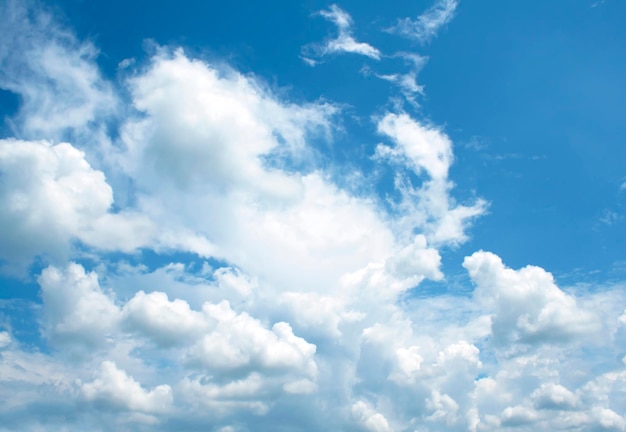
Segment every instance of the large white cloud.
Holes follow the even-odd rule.
[[[493,309],[492,322],[492,330],[496,341],[503,343],[517,342],[528,343],[539,343],[549,341],[565,341],[600,331],[600,323],[598,317],[578,306],[575,298],[559,289],[555,284],[552,275],[539,267],[529,266],[517,271],[505,267],[499,257],[494,254],[480,251],[466,258],[463,265],[468,271],[471,278],[478,285],[474,295],[489,309]]]
[[[147,217],[133,211],[111,212],[113,201],[113,191],[102,172],[93,168],[85,159],[85,153],[68,143],[53,144],[48,141],[25,141],[13,139],[0,140],[0,198],[5,204],[0,210],[0,220],[4,228],[0,236],[0,258],[9,266],[25,266],[36,256],[46,256],[50,259],[57,260],[65,258],[69,255],[73,241],[77,240],[100,249],[130,251],[154,241],[156,227]]]
[[[41,286],[44,305],[45,323],[45,334],[51,339],[62,342],[83,342],[89,345],[97,345],[103,343],[108,335],[113,331],[120,318],[120,313],[112,298],[101,291],[96,273],[85,273],[84,268],[76,264],[70,264],[64,271],[51,266],[44,270],[38,279]]]

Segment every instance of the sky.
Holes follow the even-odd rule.
[[[622,118],[626,96],[626,3],[616,0],[576,0],[557,2],[439,0],[322,2],[317,0],[250,2],[162,1],[0,0],[0,411],[0,431],[412,431],[626,431],[626,127]]]

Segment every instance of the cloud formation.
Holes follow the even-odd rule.
[[[437,0],[435,4],[415,19],[407,18],[400,19],[396,25],[390,29],[390,31],[416,41],[422,44],[428,43],[438,34],[439,30],[452,20],[459,3],[459,0]]]
[[[454,142],[444,128],[402,110],[386,108],[372,117],[376,133],[367,156],[375,169],[394,173],[385,197],[374,189],[348,189],[324,163],[312,141],[334,139],[342,113],[337,103],[296,102],[270,88],[257,77],[188,55],[183,49],[161,47],[119,82],[105,80],[74,35],[50,21],[26,42],[19,36],[3,43],[4,62],[31,70],[52,45],[55,63],[68,65],[50,79],[67,84],[38,87],[41,74],[20,74],[1,86],[26,95],[39,89],[43,101],[59,88],[76,95],[58,106],[70,120],[58,127],[37,122],[48,114],[26,99],[16,118],[15,137],[0,140],[0,223],[0,257],[8,269],[17,264],[37,281],[40,299],[31,304],[39,340],[29,340],[3,316],[0,326],[0,430],[67,430],[226,431],[275,430],[418,431],[573,430],[626,430],[625,391],[626,297],[622,286],[593,289],[560,286],[549,272],[535,265],[511,269],[499,255],[481,250],[468,255],[463,262],[468,288],[462,296],[443,289],[452,282],[442,263],[446,252],[470,240],[472,222],[486,213],[487,202],[477,197],[458,203],[450,171],[455,160]],[[360,53],[377,59],[378,51],[351,38],[351,18],[335,5],[322,13]],[[121,105],[126,113],[110,137],[94,126],[115,114]],[[11,28],[30,28],[49,15],[18,13]],[[452,2],[446,2],[425,14],[440,28]],[[84,93],[101,95],[115,99],[112,104],[86,103]],[[396,80],[412,94],[418,91],[415,76]],[[74,88],[75,68],[92,71]],[[433,294],[425,289],[425,280],[442,290]]]
[[[33,14],[28,2],[9,0],[0,5],[0,24],[8,36],[0,46],[0,87],[20,95],[22,103],[17,114],[11,121],[12,130],[22,138],[33,139],[64,140],[68,133],[81,134],[92,127],[95,120],[115,115],[117,107],[117,99],[110,83],[104,80],[94,61],[99,52],[92,43],[79,41],[73,33],[61,27],[49,13],[40,10]]]
[[[326,10],[319,11],[319,15],[336,25],[337,29],[337,35],[335,38],[326,40],[323,44],[314,44],[308,45],[303,48],[303,60],[313,67],[317,62],[314,58],[320,58],[330,54],[351,53],[365,56],[376,60],[380,60],[382,54],[378,49],[365,42],[358,42],[353,36],[352,31],[353,21],[350,15],[334,3]]]

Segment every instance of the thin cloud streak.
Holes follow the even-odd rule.
[[[353,21],[350,15],[335,4],[333,4],[326,10],[319,11],[319,15],[336,25],[338,33],[336,38],[325,41],[322,45],[313,44],[303,47],[302,59],[311,66],[315,66],[318,63],[310,57],[322,57],[333,54],[350,53],[366,56],[375,60],[380,60],[381,56],[381,52],[376,48],[369,44],[364,42],[358,42],[353,36],[352,31]]]
[[[399,19],[396,26],[392,27],[389,31],[417,41],[421,44],[429,43],[432,39],[436,37],[440,29],[453,19],[458,5],[458,0],[440,0],[414,20],[410,18]]]

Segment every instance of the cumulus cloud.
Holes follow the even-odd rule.
[[[313,66],[318,62],[310,57],[315,57],[319,58],[331,54],[350,53],[362,55],[379,61],[382,55],[378,49],[365,42],[358,42],[353,36],[352,31],[353,21],[350,15],[335,4],[332,4],[328,10],[323,10],[318,13],[323,17],[337,26],[337,36],[333,39],[326,40],[323,44],[313,44],[303,47],[303,59],[309,65]]]
[[[197,337],[208,327],[204,317],[200,312],[191,310],[188,303],[182,299],[169,300],[166,293],[156,291],[148,294],[140,290],[124,306],[122,315],[125,323],[129,330],[139,333],[156,342],[165,346],[184,343],[191,338]]]
[[[536,390],[531,395],[534,405],[537,409],[550,409],[571,410],[576,408],[580,403],[577,396],[566,388],[558,384],[548,383],[544,383]]]
[[[157,181],[158,186],[191,187],[200,184],[210,185],[218,191],[243,186],[274,198],[288,199],[298,194],[300,187],[297,179],[276,169],[264,169],[263,157],[287,161],[306,156],[305,138],[311,133],[329,131],[329,118],[336,110],[331,104],[301,106],[279,103],[257,82],[233,71],[219,71],[200,61],[188,59],[180,49],[171,54],[165,52],[154,57],[150,68],[143,74],[132,79],[130,83],[136,108],[149,117],[128,122],[123,130],[123,139],[126,149],[120,162],[129,174],[141,181],[140,187],[147,188],[150,181]]]
[[[465,259],[463,265],[468,271],[471,278],[477,285],[475,297],[493,311],[492,320],[492,328],[495,340],[501,343],[519,342],[530,343],[540,343],[548,341],[568,341],[584,335],[592,334],[600,330],[600,324],[597,317],[579,307],[575,298],[559,289],[554,282],[552,275],[539,267],[528,266],[518,271],[506,268],[499,257],[491,253],[480,251]]]
[[[233,72],[220,72],[206,63],[189,59],[181,51],[156,56],[147,72],[130,81],[136,105],[145,115],[128,121],[122,135],[124,147],[117,156],[120,166],[138,187],[138,207],[161,226],[184,227],[217,246],[209,251],[211,255],[236,263],[242,269],[262,281],[267,278],[280,290],[329,290],[346,269],[356,270],[369,263],[383,261],[395,241],[375,201],[369,198],[354,197],[334,184],[326,173],[310,168],[298,173],[288,168],[310,152],[305,139],[328,130],[334,109],[328,104],[299,106],[281,102],[253,80]],[[313,271],[317,273],[317,280],[303,280],[301,275]]]
[[[82,266],[72,263],[64,269],[49,267],[42,272],[38,279],[41,288],[45,311],[45,332],[46,336],[61,343],[68,342],[81,342],[92,346],[102,344],[117,324],[120,318],[120,313],[112,298],[101,290],[96,273],[86,273]]]
[[[392,430],[389,425],[387,419],[382,414],[378,412],[366,403],[367,402],[359,401],[352,405],[351,411],[354,417],[360,426],[362,426],[363,430],[370,432],[389,432]]]
[[[295,336],[289,324],[284,322],[275,323],[270,330],[264,328],[260,322],[245,313],[238,314],[231,309],[229,303],[225,301],[217,305],[206,303],[203,307],[203,312],[214,326],[191,350],[189,354],[189,361],[217,370],[226,371],[244,368],[281,369],[294,369],[312,377],[316,375],[316,365],[313,359],[316,349],[315,345],[309,343],[303,339]]]
[[[406,217],[402,222],[411,224],[422,229],[431,243],[438,244],[457,244],[466,241],[465,229],[470,221],[486,211],[486,201],[479,199],[471,206],[457,205],[449,194],[454,184],[448,180],[448,175],[453,159],[452,143],[448,136],[438,128],[422,124],[403,113],[387,113],[377,124],[379,133],[391,138],[395,145],[379,144],[376,149],[376,157],[407,168],[417,175],[427,177],[420,187],[413,186],[408,179],[399,172],[396,176],[396,186],[404,196],[400,205]]]
[[[458,5],[458,0],[438,0],[435,4],[415,19],[408,18],[400,19],[396,25],[390,29],[390,31],[415,40],[422,44],[430,42],[438,33],[440,29],[453,19]]]
[[[160,385],[151,390],[145,390],[132,376],[128,376],[124,371],[117,368],[116,364],[110,361],[104,361],[99,372],[93,381],[82,384],[80,389],[81,395],[85,400],[105,408],[116,410],[120,409],[147,413],[161,414],[167,411],[172,403],[172,389],[167,385]]]
[[[53,144],[49,141],[26,141],[9,138],[0,140],[0,197],[5,204],[0,210],[0,220],[5,228],[0,235],[0,258],[7,268],[19,269],[27,266],[35,257],[44,257],[49,260],[58,261],[68,257],[76,240],[98,249],[130,252],[146,245],[157,247],[177,247],[181,245],[200,253],[207,252],[206,241],[180,229],[173,233],[168,228],[160,231],[150,217],[131,208],[113,212],[114,194],[102,171],[95,169],[87,162],[85,153],[68,143]]]

